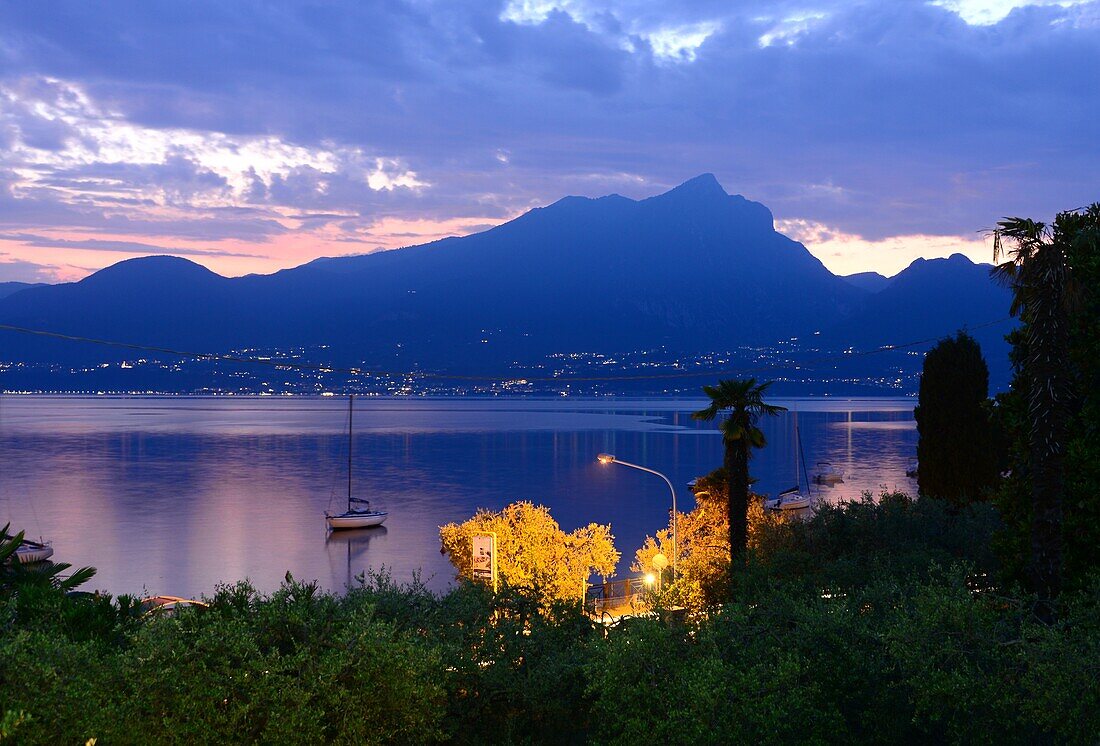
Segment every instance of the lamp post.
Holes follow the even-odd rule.
[[[677,544],[678,535],[677,530],[677,521],[676,492],[671,482],[664,474],[649,468],[617,459],[613,454],[602,453],[596,458],[600,464],[616,464],[632,468],[655,475],[663,479],[670,489],[672,500],[673,555],[672,557],[673,579],[677,577],[677,559],[678,555]]]

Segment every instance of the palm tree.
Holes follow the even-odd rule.
[[[723,410],[730,413],[720,426],[725,446],[724,465],[727,476],[727,503],[729,511],[729,530],[731,574],[739,557],[743,556],[747,543],[747,514],[749,503],[749,463],[753,449],[764,447],[766,442],[764,434],[756,425],[761,415],[775,415],[787,410],[783,407],[766,404],[762,399],[771,382],[757,384],[755,378],[739,380],[720,380],[716,386],[704,386],[704,391],[712,402],[707,408],[693,413],[694,420],[713,421]]]
[[[1074,389],[1069,348],[1071,305],[1075,295],[1066,248],[1075,238],[1076,213],[1059,214],[1052,229],[1040,222],[1022,218],[1005,218],[994,232],[994,262],[1001,262],[992,270],[993,276],[1013,290],[1012,314],[1022,318],[1024,335],[1022,373],[1027,384],[1032,517],[1030,575],[1039,602],[1036,612],[1042,619],[1053,619],[1054,605],[1062,586],[1064,462],[1069,420],[1073,410]]]

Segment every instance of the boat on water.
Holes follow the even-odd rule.
[[[821,461],[817,463],[813,481],[818,484],[830,485],[844,482],[843,474],[839,468],[835,466],[830,462],[825,461]]]
[[[21,564],[30,564],[44,561],[48,559],[53,555],[54,551],[52,547],[49,543],[35,541],[24,539],[11,557]]]
[[[173,614],[179,609],[189,607],[207,608],[209,604],[199,600],[167,595],[159,595],[140,599],[140,606],[146,616],[156,613]]]
[[[332,530],[366,528],[380,526],[388,516],[388,512],[373,510],[368,500],[352,496],[352,467],[353,463],[352,452],[352,424],[354,395],[349,397],[348,424],[348,464],[347,503],[346,510],[342,513],[336,514],[326,511],[325,516],[328,527]]]
[[[805,495],[801,489],[801,474],[799,470],[799,457],[802,456],[802,471],[806,472],[804,455],[801,445],[800,435],[796,419],[795,429],[795,438],[796,442],[794,452],[796,479],[796,485],[791,488],[780,493],[774,498],[766,498],[763,503],[766,510],[779,511],[796,511],[809,509],[812,505],[812,497],[809,493],[809,483]],[[807,472],[807,483],[809,481]]]
[[[48,541],[34,541],[24,538],[22,533],[12,536],[8,532],[11,523],[0,527],[0,544],[8,545],[9,552],[13,541],[19,541],[19,546],[12,552],[3,558],[3,562],[18,562],[22,564],[30,564],[34,562],[43,562],[54,556],[54,549]]]
[[[906,476],[912,478],[916,478],[918,475],[919,464],[917,460],[915,458],[909,462],[905,472]]]
[[[774,498],[764,499],[764,507],[769,510],[777,510],[782,511],[807,509],[812,505],[811,497],[802,493],[798,485],[780,493]]]

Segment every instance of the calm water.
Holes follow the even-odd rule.
[[[385,528],[327,535],[322,514],[327,507],[341,508],[346,488],[346,401],[331,399],[73,398],[8,396],[0,400],[0,519],[53,542],[56,560],[100,568],[93,585],[113,593],[159,593],[190,596],[211,592],[216,583],[249,577],[259,588],[274,589],[287,571],[338,590],[365,567],[388,567],[401,580],[419,569],[437,589],[452,581],[452,568],[439,551],[437,526],[521,499],[546,504],[566,531],[592,521],[611,524],[626,569],[643,537],[666,524],[670,497],[660,479],[628,468],[595,464],[596,453],[603,452],[665,472],[677,488],[681,511],[693,506],[686,482],[721,465],[721,438],[712,425],[694,422],[688,414],[704,402],[683,400],[545,401],[363,399],[355,404],[355,492],[391,512]],[[815,494],[834,501],[886,486],[916,490],[903,473],[917,446],[911,399],[817,400],[776,401],[798,411],[763,422],[769,445],[752,462],[759,490],[772,494],[795,484],[796,420],[811,475],[819,459],[841,465],[846,482],[833,488],[815,487]]]

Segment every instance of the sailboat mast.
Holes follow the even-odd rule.
[[[348,446],[348,488],[347,492],[348,502],[348,511],[351,511],[352,485],[352,459],[353,431],[352,427],[353,409],[353,402],[354,396],[352,393],[349,397],[349,417]]]
[[[796,409],[793,413],[794,427],[794,442],[793,447],[794,463],[796,475],[796,487],[800,492],[801,484],[801,475],[799,469],[799,461],[800,439],[798,424],[798,413]]]
[[[799,430],[797,424],[795,429],[798,448],[798,452],[801,456],[802,466],[803,471],[807,479],[807,490],[808,494],[812,495],[811,481],[808,474],[808,470],[806,466],[805,455],[804,449],[803,449]],[[796,471],[797,469],[797,462],[796,464]]]

